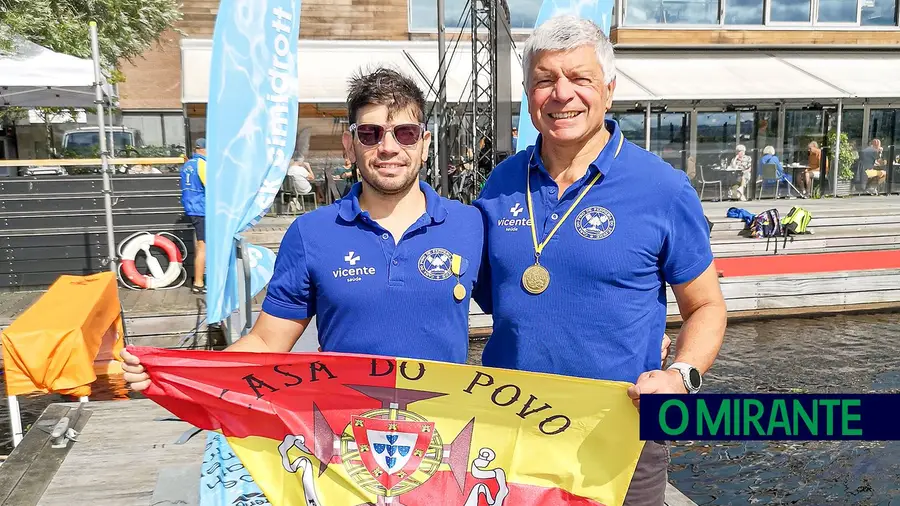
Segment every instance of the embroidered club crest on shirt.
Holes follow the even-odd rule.
[[[451,264],[452,254],[447,250],[443,248],[433,248],[424,252],[420,257],[418,261],[418,269],[421,274],[428,279],[435,281],[441,281],[447,279],[451,276]]]
[[[609,237],[613,232],[616,225],[615,218],[609,210],[600,206],[591,206],[582,210],[576,217],[574,221],[574,225],[577,232],[583,237],[590,240],[600,240]]]

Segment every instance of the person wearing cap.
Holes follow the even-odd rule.
[[[201,295],[206,293],[204,278],[205,268],[205,195],[206,173],[206,138],[199,138],[196,142],[193,156],[184,163],[181,172],[180,184],[182,193],[181,200],[184,209],[195,231],[194,277],[191,293]]]
[[[500,163],[492,172],[475,204],[485,215],[487,257],[474,300],[493,317],[493,331],[481,358],[485,366],[633,383],[626,393],[639,410],[641,395],[659,393],[697,393],[723,342],[727,314],[713,261],[708,228],[698,196],[686,174],[625,139],[617,122],[604,120],[615,92],[615,60],[612,45],[596,23],[570,15],[550,19],[535,29],[524,46],[523,65],[530,118],[540,134],[533,145]],[[624,502],[625,506],[661,506],[664,502],[669,457],[666,442],[646,441]],[[666,367],[658,346],[667,321],[667,283],[672,288],[683,323],[676,338],[675,363]]]

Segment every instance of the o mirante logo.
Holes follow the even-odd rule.
[[[900,427],[895,422],[898,411],[898,396],[889,394],[732,394],[664,395],[642,395],[640,410],[640,439],[646,440],[900,440]]]

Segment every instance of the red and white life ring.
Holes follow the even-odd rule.
[[[182,264],[184,259],[182,253],[173,241],[161,234],[154,235],[147,232],[132,235],[126,239],[120,247],[120,255],[121,261],[120,265],[121,273],[133,284],[146,289],[159,289],[168,287],[177,281],[183,272]],[[143,249],[146,259],[151,275],[140,274],[135,265],[135,260],[137,253]],[[150,246],[158,247],[166,253],[168,260],[168,268],[163,272],[158,260],[150,253]]]

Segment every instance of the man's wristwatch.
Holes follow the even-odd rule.
[[[681,362],[675,362],[667,369],[674,369],[679,371],[682,377],[685,387],[690,394],[694,394],[698,393],[702,385],[702,376],[699,371],[699,370],[689,364]]]

